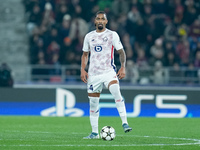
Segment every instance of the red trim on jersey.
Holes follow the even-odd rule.
[[[111,53],[111,59],[113,59],[113,54],[114,46],[112,44]]]
[[[113,53],[114,55],[114,46],[112,44],[111,53],[111,65],[115,71],[116,73],[116,68],[114,64],[114,60],[113,57],[114,59]]]

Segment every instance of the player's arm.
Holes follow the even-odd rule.
[[[85,70],[86,67],[88,62],[88,58],[89,52],[83,52],[81,59],[81,80],[85,83],[87,83],[88,74]]]
[[[117,75],[119,79],[123,79],[125,77],[126,73],[125,67],[126,61],[126,55],[124,49],[121,49],[117,51],[119,53],[119,57],[121,65],[121,67],[118,72]]]

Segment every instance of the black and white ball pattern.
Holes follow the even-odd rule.
[[[103,140],[109,141],[113,140],[116,136],[115,129],[113,127],[109,126],[104,126],[101,130],[100,135]]]

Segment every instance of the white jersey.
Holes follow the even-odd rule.
[[[114,69],[116,72],[116,68],[114,62],[114,48],[117,50],[119,50],[123,48],[121,42],[117,33],[108,29],[107,29],[103,32],[99,32],[101,33],[96,32],[96,30],[92,31],[87,34],[86,35],[84,39],[83,50],[85,52],[90,52],[90,61],[88,73],[90,75],[98,75],[106,73]]]

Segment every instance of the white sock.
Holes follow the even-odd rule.
[[[122,121],[122,124],[126,123],[127,124],[128,124],[127,120],[126,111],[125,104],[123,99],[121,95],[119,84],[112,84],[111,86],[110,84],[109,90],[110,92],[113,96],[115,100],[116,106],[119,114]]]
[[[98,126],[99,112],[99,97],[88,97],[90,101],[90,123],[92,128],[92,132],[98,133]]]

